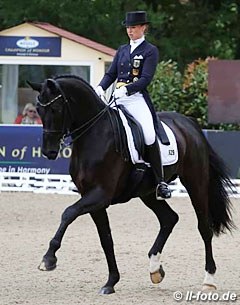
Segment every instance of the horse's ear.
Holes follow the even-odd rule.
[[[56,81],[54,79],[48,78],[46,83],[48,88],[53,92],[57,90],[57,88]]]
[[[42,84],[40,83],[31,82],[27,80],[26,79],[27,84],[34,90],[39,92],[40,93],[42,88]]]

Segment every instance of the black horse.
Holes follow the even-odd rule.
[[[108,281],[100,290],[100,294],[109,294],[114,292],[114,286],[120,280],[120,276],[115,258],[113,242],[106,209],[111,205],[116,203],[125,202],[134,197],[140,197],[144,204],[154,212],[160,222],[160,230],[152,247],[149,252],[151,281],[158,284],[164,278],[164,273],[160,259],[160,255],[171,232],[178,220],[178,216],[165,200],[157,201],[155,197],[155,180],[151,168],[136,169],[122,149],[118,150],[119,144],[119,138],[115,126],[121,130],[121,124],[118,120],[114,110],[98,98],[93,89],[87,82],[77,76],[69,75],[63,75],[46,80],[42,83],[28,83],[32,88],[40,93],[37,100],[37,109],[43,123],[43,134],[42,153],[49,159],[53,160],[57,158],[62,143],[67,137],[71,138],[72,152],[70,166],[70,174],[81,196],[77,202],[67,208],[62,215],[61,223],[47,250],[39,267],[40,270],[52,270],[56,268],[57,259],[55,253],[60,248],[62,239],[67,228],[76,218],[89,212],[98,230],[102,247],[105,253],[109,271]],[[213,279],[216,269],[212,251],[212,237],[228,230],[232,230],[234,226],[231,217],[231,205],[227,191],[231,184],[226,168],[223,162],[210,146],[196,121],[183,115],[172,112],[158,113],[158,117],[172,129],[176,137],[179,154],[178,162],[173,165],[164,167],[165,177],[168,182],[172,181],[178,177],[187,190],[198,219],[198,228],[204,242],[206,259],[204,284],[204,288],[216,288]],[[120,144],[125,142],[120,140]]]

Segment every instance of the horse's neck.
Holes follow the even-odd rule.
[[[85,118],[89,119],[94,116],[104,108],[104,104],[102,104],[91,89],[87,87],[88,86],[84,84],[81,86],[74,86],[71,88],[69,88],[70,95],[73,99],[77,107],[76,111],[79,111],[79,115],[83,114]]]
[[[80,85],[68,86],[67,90],[68,94],[68,95],[73,102],[71,106],[70,106],[75,116],[81,124],[91,119],[99,113],[104,107],[104,103],[101,103],[97,98],[95,94],[84,84],[85,85],[79,86]]]

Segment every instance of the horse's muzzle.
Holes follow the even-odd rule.
[[[58,156],[58,151],[52,150],[46,151],[42,150],[42,152],[43,156],[50,160],[56,160]]]

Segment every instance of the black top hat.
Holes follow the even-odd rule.
[[[144,11],[134,11],[132,12],[127,12],[126,14],[126,18],[122,23],[123,25],[127,27],[128,26],[133,26],[137,25],[148,24],[149,22],[147,19],[147,13]]]

